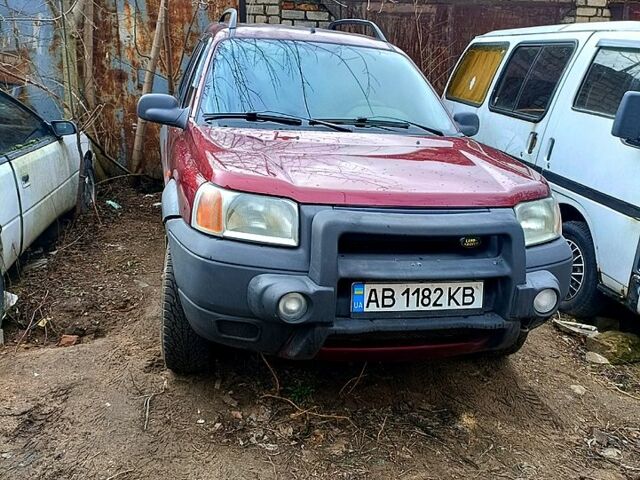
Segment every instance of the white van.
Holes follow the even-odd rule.
[[[602,293],[619,300],[640,314],[640,22],[611,22],[594,24],[570,24],[498,31],[475,38],[459,60],[445,90],[444,101],[452,114],[475,113],[479,118],[479,132],[473,137],[480,142],[502,150],[540,172],[547,178],[561,206],[564,234],[573,251],[574,260],[570,290],[562,306],[564,311],[579,317],[596,315],[602,304]]]

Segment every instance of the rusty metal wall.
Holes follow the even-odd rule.
[[[62,18],[69,27],[71,14],[61,17],[60,12],[70,12],[73,7],[83,3],[84,20],[76,37],[79,95],[76,101],[76,113],[84,119],[93,118],[89,132],[93,134],[109,154],[126,166],[132,150],[136,121],[135,107],[142,88],[147,60],[155,30],[160,0],[93,0],[93,19],[86,16],[88,0],[50,0],[39,2],[31,0],[3,0],[0,4],[0,87],[19,97],[48,119],[62,118],[63,114],[64,90],[63,55],[65,55]],[[203,30],[213,21],[217,21],[224,10],[230,6],[237,6],[237,0],[168,0],[169,31],[167,38],[172,53],[169,61],[164,45],[154,82],[153,92],[167,92],[170,84],[177,84],[181,68],[188,61],[189,53]],[[146,130],[144,151],[151,157],[147,163],[152,171],[159,166],[157,128],[151,127]],[[89,47],[93,64],[87,68],[83,56]],[[89,89],[84,84],[83,79],[88,75],[90,80]],[[82,41],[93,37],[89,46]],[[91,29],[93,35],[86,35],[85,29]],[[167,78],[168,71],[174,71],[171,79]]]
[[[59,37],[53,17],[55,16],[49,4],[30,0],[5,0],[0,3],[0,87],[26,102],[48,119],[59,119],[63,113],[59,99],[63,96],[60,65],[62,61]]]
[[[93,73],[100,90],[96,92],[96,101],[104,106],[99,135],[107,151],[122,159],[128,159],[132,152],[136,120],[135,108],[142,88],[147,60],[154,34],[160,0],[107,0],[101,2],[100,8],[96,10]],[[169,83],[178,84],[179,74],[202,31],[212,22],[217,21],[225,8],[238,5],[236,0],[168,0],[168,10],[172,79],[167,79],[168,67],[165,47],[158,65],[158,70],[154,80],[153,92],[168,92]],[[159,169],[158,132],[157,126],[148,125],[145,134],[145,152],[155,157],[143,162],[153,168],[148,173],[156,173],[160,179]]]
[[[493,30],[559,23],[576,7],[572,0],[565,1],[471,0],[466,1],[450,0],[339,0],[323,0],[323,3],[335,18],[368,18],[378,23],[390,41],[400,47],[414,60],[437,90],[441,92],[457,59],[471,39],[476,36]]]

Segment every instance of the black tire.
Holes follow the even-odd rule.
[[[563,224],[563,234],[572,250],[573,256],[572,274],[570,288],[566,298],[561,302],[560,309],[567,314],[580,318],[585,318],[597,316],[601,309],[604,299],[603,295],[598,289],[598,273],[595,252],[592,237],[586,223],[578,221],[568,221]]]
[[[90,152],[86,152],[84,159],[85,164],[84,167],[84,183],[82,195],[82,208],[85,212],[91,209],[96,204],[96,187],[95,172],[93,166],[93,156]]]
[[[175,280],[170,251],[167,245],[165,260],[163,294],[163,304],[161,333],[162,349],[165,364],[167,368],[178,374],[185,374],[200,373],[208,370],[211,365],[211,346],[209,342],[197,334],[191,327],[185,316],[178,293],[178,289]]]
[[[4,314],[4,279],[1,269],[0,272],[0,330],[2,327],[2,322]]]
[[[512,355],[518,352],[522,348],[526,341],[528,337],[528,331],[521,331],[518,336],[515,342],[510,346],[503,349],[491,352],[491,356],[495,358],[500,358]]]

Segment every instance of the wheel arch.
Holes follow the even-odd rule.
[[[88,149],[83,155],[84,162],[89,161],[92,163],[92,166],[95,159],[95,156],[92,150],[90,149]]]
[[[570,201],[563,197],[559,197],[558,201],[561,213],[562,222],[573,221],[578,221],[586,224],[592,237],[597,266],[599,271],[600,262],[598,244],[596,237],[596,233],[593,228],[591,220],[585,210],[577,203]]]

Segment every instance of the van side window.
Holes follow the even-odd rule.
[[[460,61],[453,75],[446,93],[446,98],[475,106],[481,105],[484,101],[497,70],[508,48],[508,44],[476,44],[469,47]]]
[[[540,120],[545,114],[558,84],[575,48],[574,44],[547,44],[543,45],[525,45],[517,47],[509,59],[491,99],[491,109],[505,114],[523,118],[535,122]]]
[[[640,50],[623,48],[601,48],[596,55],[581,86],[574,103],[576,109],[587,111],[611,117],[615,116],[622,98],[627,91],[640,91]]]

